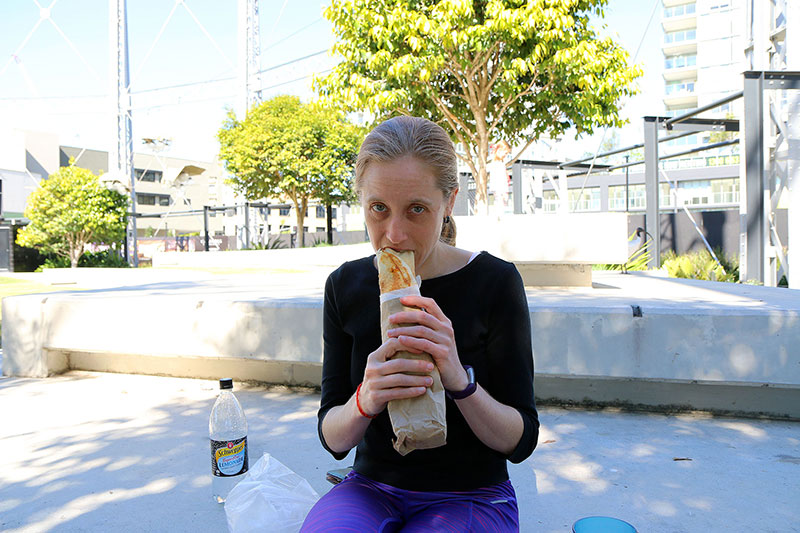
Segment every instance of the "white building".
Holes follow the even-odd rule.
[[[744,41],[745,13],[743,0],[662,0],[663,5],[662,20],[663,37],[662,41],[665,115],[675,116],[711,103],[742,89],[742,73],[745,69]],[[741,116],[742,101],[738,100],[720,107],[702,116]],[[696,144],[703,141],[692,135],[684,144]]]

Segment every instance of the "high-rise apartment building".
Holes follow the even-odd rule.
[[[745,69],[745,38],[744,33],[745,19],[744,0],[662,0],[663,6],[662,21],[664,66],[663,70],[665,115],[676,116],[742,90],[742,73]],[[741,100],[718,107],[706,116],[716,114],[723,117],[729,114],[740,116]],[[687,141],[697,143],[703,140],[695,138]]]

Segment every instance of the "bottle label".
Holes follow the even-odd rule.
[[[230,441],[219,441],[211,440],[212,475],[220,477],[229,477],[247,473],[249,465],[246,436],[242,438]]]

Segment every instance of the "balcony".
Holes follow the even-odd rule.
[[[697,106],[697,96],[695,92],[695,80],[683,80],[681,81],[672,81],[667,83],[665,89],[664,103],[668,108],[671,107]]]
[[[689,92],[683,92],[681,93],[675,93],[665,96],[663,100],[664,104],[669,107],[688,106],[697,107],[698,98],[696,94]]]
[[[696,54],[669,56],[665,58],[663,77],[667,81],[685,80],[690,81],[696,81],[697,77]]]
[[[664,8],[662,16],[662,26],[665,32],[671,32],[689,29],[696,28],[697,24],[695,3],[681,4]]]
[[[682,55],[696,54],[697,50],[696,28],[689,28],[676,31],[665,32],[662,46],[662,50],[665,56]]]

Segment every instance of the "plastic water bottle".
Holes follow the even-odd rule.
[[[212,475],[212,492],[214,500],[218,503],[224,503],[231,489],[243,478],[249,467],[247,443],[247,423],[244,411],[232,391],[233,385],[232,378],[219,379],[220,393],[211,411],[209,422],[209,430],[211,451]]]

